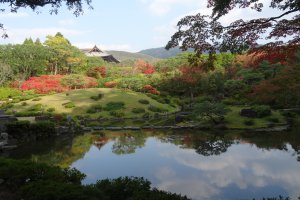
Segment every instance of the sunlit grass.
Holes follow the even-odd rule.
[[[264,128],[268,127],[268,124],[270,124],[270,118],[276,118],[278,119],[278,123],[286,123],[286,121],[282,115],[277,111],[272,110],[272,112],[271,116],[269,116],[261,118],[249,118],[240,116],[240,111],[245,107],[235,106],[230,106],[229,108],[231,111],[227,113],[227,114],[225,117],[225,121],[228,128]],[[245,120],[250,120],[248,119],[252,119],[254,123],[253,124],[253,125],[248,126],[244,124]]]
[[[31,107],[37,104],[42,104],[43,112],[47,112],[47,109],[54,108],[55,110],[53,113],[59,114],[64,113],[75,116],[78,115],[88,115],[93,118],[104,117],[111,117],[108,111],[101,111],[97,113],[92,114],[88,114],[87,111],[91,106],[100,104],[103,108],[108,102],[120,102],[120,101],[125,103],[125,108],[121,111],[125,113],[125,117],[130,117],[142,115],[144,113],[136,114],[131,112],[133,108],[143,108],[149,113],[153,114],[154,113],[148,110],[148,106],[151,105],[163,109],[165,109],[169,112],[173,112],[177,109],[169,105],[160,103],[154,100],[143,93],[139,93],[131,91],[125,91],[117,89],[105,88],[93,88],[91,89],[85,89],[75,90],[63,93],[56,94],[44,96],[41,97],[41,100],[37,101],[28,100],[24,106],[24,102],[22,102],[15,104],[11,111],[13,110],[18,113],[19,112],[25,112]],[[69,102],[73,102],[75,106],[74,108],[66,108],[62,105]],[[99,100],[96,101],[90,98],[99,94],[100,93],[105,95]],[[138,102],[141,99],[147,99],[150,103],[149,105],[145,105]]]

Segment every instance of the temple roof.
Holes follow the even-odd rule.
[[[101,50],[95,45],[94,47],[90,49],[91,48],[81,49],[82,52],[85,53],[86,56],[91,57],[99,57],[108,62],[114,62],[119,63],[119,61],[110,54],[107,53]]]

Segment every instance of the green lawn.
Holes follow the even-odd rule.
[[[93,88],[91,89],[87,89],[75,90],[64,93],[55,94],[53,95],[41,96],[39,101],[30,100],[24,101],[16,104],[10,109],[7,111],[10,112],[15,111],[16,113],[20,112],[24,112],[28,111],[31,107],[38,104],[42,104],[42,109],[45,113],[50,108],[54,108],[55,110],[53,113],[59,114],[64,113],[74,116],[79,115],[88,115],[93,118],[104,117],[111,117],[108,111],[101,111],[97,113],[93,114],[88,114],[87,111],[91,106],[100,104],[104,108],[108,102],[125,102],[125,108],[119,111],[125,112],[125,117],[141,116],[145,113],[137,114],[130,112],[134,108],[144,108],[149,114],[154,114],[154,112],[148,110],[149,105],[151,105],[165,110],[168,112],[173,112],[177,110],[177,108],[172,107],[169,105],[160,103],[154,100],[143,93],[139,93],[131,91],[126,91],[117,89],[105,88]],[[104,95],[102,99],[96,101],[89,97],[96,96],[100,93]],[[69,102],[71,102],[76,106],[73,108],[66,108],[62,105]],[[142,104],[138,102],[141,98],[142,99],[148,100],[150,104]]]
[[[240,116],[240,110],[246,107],[236,106],[230,106],[228,107],[231,111],[227,113],[227,114],[225,117],[225,122],[228,128],[266,128],[270,122],[271,117],[272,118],[274,118],[278,119],[278,123],[286,123],[284,116],[283,116],[277,111],[272,110],[272,112],[271,116],[264,117],[262,118],[249,118]],[[254,124],[249,126],[244,124],[245,120],[249,120],[252,119],[254,122]]]

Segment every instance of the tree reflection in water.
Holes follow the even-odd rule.
[[[138,134],[130,134],[126,133],[122,135],[121,135],[117,138],[116,139],[112,147],[112,152],[119,155],[124,154],[130,154],[135,153],[136,149],[141,148],[145,145],[146,139],[146,137],[141,134],[137,133]]]
[[[226,152],[229,147],[233,144],[233,141],[221,139],[221,138],[214,138],[209,140],[203,141],[195,141],[194,145],[194,149],[195,147],[197,153],[202,155],[204,156],[208,156],[219,155]]]

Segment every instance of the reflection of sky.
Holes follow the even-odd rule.
[[[228,148],[227,152],[217,156],[203,156],[198,154],[192,149],[182,149],[172,144],[163,143],[153,138],[147,140],[144,148],[137,149],[135,154],[119,155],[113,154],[111,150],[113,142],[106,144],[100,151],[94,146],[87,152],[84,158],[77,161],[72,165],[87,175],[84,183],[94,183],[97,179],[110,178],[116,178],[120,176],[142,176],[150,180],[154,186],[164,190],[183,194],[194,199],[249,199],[267,197],[273,197],[281,195],[288,195],[294,199],[300,196],[300,163],[286,151],[274,150],[262,150],[248,144],[234,144]]]

